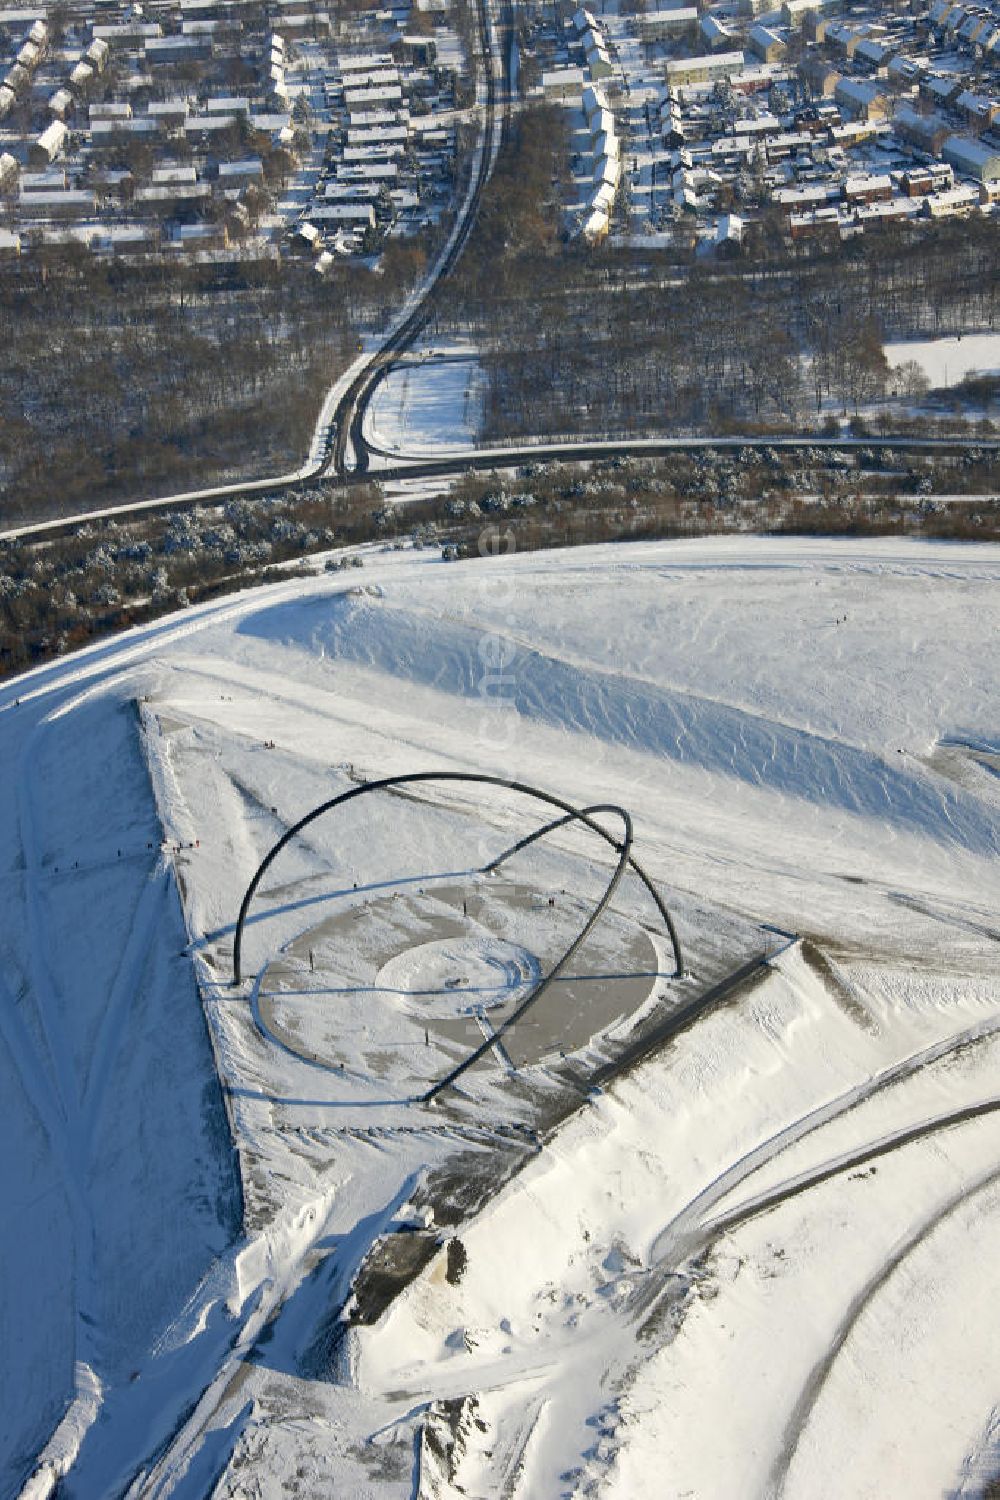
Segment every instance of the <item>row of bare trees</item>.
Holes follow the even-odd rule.
[[[559,140],[555,124],[529,113],[504,153],[465,270],[461,300],[451,307],[452,322],[479,342],[489,375],[488,436],[598,431],[796,429],[833,408],[851,414],[888,397],[921,395],[919,371],[894,377],[883,354],[885,339],[991,328],[1000,320],[1000,225],[992,219],[871,231],[846,245],[780,246],[762,240],[739,262],[692,260],[675,251],[633,253],[560,244],[552,211],[554,169],[546,150]]]

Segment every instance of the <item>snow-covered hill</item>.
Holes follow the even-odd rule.
[[[605,547],[444,565],[431,554],[366,551],[364,572],[321,574],[190,611],[8,684],[1,691],[0,1083],[5,1134],[0,1305],[0,1495],[202,1495],[795,1496],[861,1495],[977,1495],[1000,1470],[994,1240],[1000,1227],[1000,1101],[993,1078],[1000,1042],[1000,701],[995,646],[1000,615],[1000,549],[887,542],[729,540]],[[517,795],[448,783],[359,798],[305,830],[268,872],[245,929],[245,984],[231,985],[234,922],[247,881],[272,843],[312,806],[366,780],[425,768],[484,772],[543,786],[579,805],[622,802],[635,818],[636,853],[672,908],[688,961],[683,979],[647,894],[629,875],[572,971],[480,1065],[433,1107],[415,1097],[504,1017],[564,947],[611,875],[612,853],[584,831],[562,829],[490,878],[477,871],[539,821]],[[760,967],[632,1069],[588,1092],[594,1069],[752,959]]]

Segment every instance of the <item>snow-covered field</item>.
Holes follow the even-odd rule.
[[[907,340],[886,343],[884,350],[888,364],[893,369],[912,361],[917,363],[933,387],[948,387],[959,383],[972,373],[993,374],[1000,372],[1000,333],[979,333],[920,340]]]
[[[365,437],[375,447],[391,453],[399,450],[408,454],[433,453],[443,447],[472,447],[481,431],[485,377],[473,351],[432,350],[393,369],[380,384],[366,413]]]
[[[0,688],[4,902],[0,919],[0,1065],[5,1133],[0,1308],[0,1495],[115,1496],[678,1496],[981,1496],[1000,1471],[996,1243],[1000,1227],[1000,984],[999,548],[884,540],[861,543],[727,538],[442,562],[427,552],[365,552],[365,569],[276,585],[159,622]],[[541,785],[581,806],[622,802],[635,818],[635,852],[673,910],[688,966],[681,979],[649,898],[630,875],[567,976],[437,1104],[417,1102],[425,1087],[494,1028],[564,947],[611,875],[612,851],[584,832],[562,828],[491,877],[476,872],[545,816],[514,794],[448,782],[359,797],[305,829],[267,872],[245,928],[243,985],[231,984],[235,917],[247,882],[272,843],[310,808],[369,779],[424,769],[485,772]],[[636,1065],[588,1089],[594,1069],[751,959],[760,967]]]

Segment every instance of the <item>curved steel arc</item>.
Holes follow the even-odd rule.
[[[628,867],[633,868],[651,894],[671,937],[678,975],[684,973],[679,941],[670,914],[644,871],[631,856],[633,825],[628,811],[614,804],[598,804],[580,810],[553,794],[518,781],[482,773],[435,771],[408,773],[364,783],[325,801],[291,826],[266,855],[251,880],[242,901],[235,929],[233,958],[234,984],[242,982],[242,937],[249,907],[266,871],[281,852],[304,828],[327,812],[359,796],[404,785],[428,782],[452,782],[499,786],[560,809],[563,815],[516,843],[483,868],[482,873],[490,873],[521,849],[570,822],[581,822],[604,839],[618,854],[618,863],[604,893],[580,931],[547,976],[543,976],[502,1026],[421,1097],[423,1103],[432,1099],[489,1050],[559,976],[604,912]],[[622,819],[625,835],[620,842],[594,819],[595,813],[611,813]]]
[[[567,817],[562,821],[579,820],[597,833],[618,852],[619,846],[610,834],[588,816],[557,796],[521,782],[482,773],[436,771],[410,773],[366,782],[324,802],[305,815],[287,830],[263,859],[246,890],[236,923],[233,958],[234,984],[242,982],[242,935],[249,907],[264,875],[277,856],[299,832],[328,811],[353,799],[371,792],[408,784],[428,782],[455,782],[494,785],[517,792],[559,808]],[[500,858],[504,859],[514,851],[510,850]],[[679,949],[675,949],[680,967]],[[658,908],[665,910],[657,898]]]
[[[619,848],[619,859],[608,885],[579,932],[547,975],[542,976],[528,994],[498,1028],[457,1065],[420,1096],[421,1102],[429,1102],[453,1083],[501,1040],[504,1034],[518,1022],[560,975],[591,931],[605,910],[619,884],[628,864],[633,835],[632,819],[627,810],[612,804],[598,804],[570,814],[563,821],[580,820],[592,827],[599,827],[592,822],[591,815],[597,813],[610,813],[622,818],[625,833]],[[606,830],[599,830],[608,838]]]
[[[670,937],[675,963],[675,978],[684,978],[683,957],[679,939],[674,923],[669,911],[649,877],[634,857],[630,855],[628,865],[643,883],[653,900]],[[550,833],[572,822],[581,820],[579,813],[567,813],[523,838],[482,868],[482,873],[494,873],[511,857]],[[589,812],[596,810],[592,808],[584,811]]]

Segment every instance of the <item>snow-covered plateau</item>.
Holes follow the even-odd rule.
[[[894,540],[800,541],[741,537],[506,555],[445,564],[429,551],[364,551],[364,571],[320,572],[186,611],[0,687],[0,1095],[4,1133],[0,1235],[0,1496],[115,1497],[586,1497],[718,1500],[987,1496],[1000,1475],[1000,691],[1000,548]],[[312,808],[369,781],[424,770],[488,774],[540,787],[580,808],[621,804],[634,820],[634,853],[670,910],[684,955],[683,973],[651,896],[631,870],[568,968],[515,1026],[503,1024],[567,946],[612,878],[617,856],[591,829],[565,824],[487,873],[494,860],[555,814],[504,788],[443,780],[358,795],[304,827],[267,869],[243,928],[242,982],[232,979],[236,918],[251,876],[274,843]],[[471,1049],[494,1038],[482,1059],[431,1103],[423,1096]],[[604,811],[593,816],[617,842],[622,820]]]

